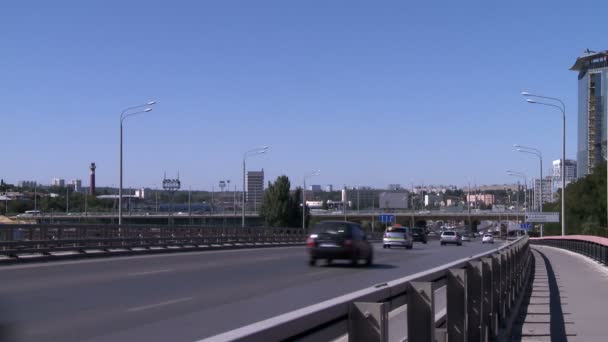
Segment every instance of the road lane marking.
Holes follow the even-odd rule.
[[[174,271],[174,269],[160,269],[162,270],[148,271],[132,273],[129,273],[128,276],[137,276],[155,274],[169,272]]]
[[[193,297],[183,297],[185,298],[180,298],[149,305],[136,307],[128,309],[127,312],[136,312],[155,308],[159,307],[178,303],[188,301],[193,299]]]

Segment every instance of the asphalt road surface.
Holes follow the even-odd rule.
[[[415,243],[413,250],[382,249],[381,245],[375,244],[375,265],[371,267],[352,267],[346,263],[336,262],[330,266],[308,267],[305,247],[293,247],[245,250],[216,251],[161,255],[153,255],[0,267],[0,325],[9,323],[18,341],[194,341],[363,288],[412,274],[497,247],[499,243],[483,246],[478,239],[460,246],[440,246],[438,241],[431,241],[426,245]]]

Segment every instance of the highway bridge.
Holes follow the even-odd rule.
[[[576,236],[559,238],[499,240],[493,245],[474,240],[461,246],[440,246],[438,241],[414,245],[413,250],[385,249],[374,243],[375,262],[372,267],[352,266],[346,263],[308,267],[305,247],[297,244],[283,247],[274,243],[271,248],[211,249],[186,252],[14,264],[0,264],[0,335],[0,340],[23,341],[57,340],[64,341],[199,341],[224,341],[239,337],[245,340],[263,341],[297,337],[303,340],[356,340],[370,331],[383,333],[370,340],[397,341],[407,336],[409,341],[428,341],[430,334],[440,337],[452,334],[450,341],[467,341],[479,334],[512,334],[515,340],[545,340],[558,335],[558,340],[603,341],[608,334],[601,322],[608,298],[608,260],[608,239]],[[372,311],[381,307],[388,311],[382,329],[361,330],[348,328],[357,315],[352,311],[356,302]],[[193,227],[166,231],[174,244],[193,232]],[[285,229],[278,231],[267,230],[262,237],[294,235]],[[412,291],[425,292],[427,287],[435,294],[420,302]],[[217,238],[218,230],[207,234],[195,233],[198,239]],[[480,325],[461,325],[463,321],[451,319],[464,316]],[[406,329],[411,324],[431,329]],[[226,236],[221,244],[234,245]],[[367,323],[358,321],[357,327],[365,328]],[[463,292],[468,293],[469,299],[463,302]]]

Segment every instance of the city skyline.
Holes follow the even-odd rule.
[[[561,119],[548,109],[527,105],[519,94],[522,90],[563,97],[567,106],[567,159],[576,159],[577,123],[577,73],[568,69],[584,49],[603,50],[599,8],[608,8],[603,1],[585,3],[595,10],[578,17],[582,9],[565,4],[519,3],[473,6],[449,4],[440,9],[392,3],[381,7],[371,4],[348,7],[320,2],[313,6],[274,2],[263,8],[252,5],[191,4],[170,8],[129,3],[118,14],[99,3],[65,7],[42,3],[36,10],[7,5],[0,27],[15,33],[6,45],[6,60],[0,68],[9,87],[1,93],[4,139],[19,142],[4,154],[1,178],[10,183],[28,179],[43,183],[54,177],[88,180],[90,160],[97,163],[97,185],[118,184],[118,116],[124,108],[154,100],[158,101],[153,112],[125,121],[125,188],[161,186],[163,170],[180,170],[181,178],[193,187],[210,190],[221,179],[239,180],[242,153],[252,148],[270,145],[268,154],[248,161],[247,170],[265,170],[266,183],[285,173],[296,187],[308,169],[323,169],[317,184],[386,186],[391,183],[414,184],[513,184],[505,169],[524,171],[530,179],[538,178],[537,163],[512,151],[514,142],[542,149],[547,171],[561,154]],[[437,23],[423,32],[415,30],[430,19]],[[513,13],[520,15],[517,25],[510,20]],[[191,12],[192,20],[177,20]],[[551,19],[552,15],[567,18],[559,22]],[[141,19],[141,27],[129,24]],[[448,28],[458,25],[460,33]],[[332,19],[341,16],[340,24]]]

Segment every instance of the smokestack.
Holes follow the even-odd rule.
[[[89,194],[93,196],[95,195],[95,172],[96,166],[94,162],[93,161],[90,165],[90,185]]]

